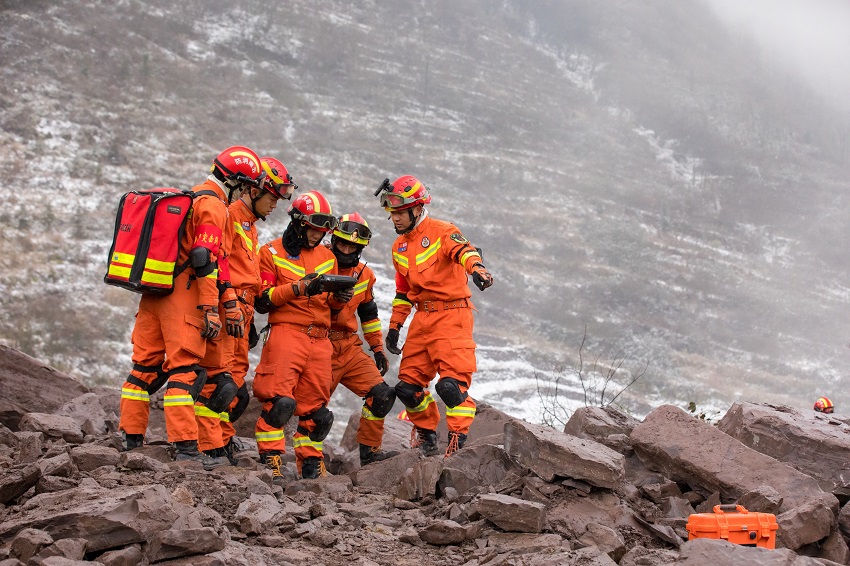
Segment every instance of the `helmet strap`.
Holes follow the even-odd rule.
[[[421,205],[416,205],[408,209],[410,223],[408,227],[404,230],[400,230],[396,229],[395,232],[400,235],[408,234],[413,231],[421,214],[424,209]],[[419,215],[414,216],[413,210],[416,206],[420,206],[420,211]]]

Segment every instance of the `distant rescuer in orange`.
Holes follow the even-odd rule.
[[[834,406],[832,402],[829,398],[825,397],[820,397],[815,403],[813,409],[814,411],[823,413],[828,414],[832,414],[834,411]]]
[[[328,294],[322,287],[322,275],[337,275],[335,255],[320,243],[325,235],[336,227],[337,221],[326,198],[317,191],[309,191],[297,197],[289,208],[290,222],[282,236],[262,246],[260,252],[260,264],[263,292],[254,304],[259,313],[269,312],[270,329],[253,382],[253,394],[262,404],[263,410],[255,425],[255,435],[261,459],[271,470],[275,477],[281,477],[281,454],[285,452],[284,426],[293,414],[299,417],[293,441],[297,467],[302,478],[315,478],[324,473],[323,442],[333,423],[333,414],[327,407],[330,397],[332,344],[328,338],[332,310],[340,310],[352,295],[351,289]]]
[[[230,244],[228,259],[231,286],[235,295],[236,304],[241,311],[244,319],[243,329],[234,336],[222,333],[218,340],[208,343],[208,354],[201,363],[213,380],[220,381],[218,391],[214,388],[204,391],[214,397],[212,404],[203,393],[201,399],[207,404],[195,403],[195,413],[199,428],[199,448],[208,455],[236,465],[232,440],[236,433],[232,424],[244,413],[250,398],[245,379],[248,369],[248,354],[250,346],[254,299],[260,292],[259,248],[256,221],[263,220],[276,208],[279,199],[290,199],[296,187],[285,167],[278,159],[263,156],[260,160],[265,176],[262,187],[251,187],[229,206],[230,217],[225,237]],[[221,396],[221,383],[229,384],[236,392],[232,402]],[[211,344],[216,344],[211,355],[209,351]]]
[[[233,146],[222,152],[214,159],[210,175],[204,183],[192,189],[196,194],[180,246],[178,265],[185,264],[189,267],[175,278],[174,289],[170,295],[158,297],[144,295],[141,299],[132,335],[133,349],[133,368],[122,388],[119,429],[123,432],[125,449],[132,449],[142,445],[148,422],[150,396],[165,384],[164,409],[168,440],[176,445],[176,460],[194,460],[206,465],[212,459],[198,450],[198,430],[194,407],[206,382],[206,372],[199,364],[206,354],[207,341],[216,338],[225,326],[227,330],[235,333],[243,318],[240,310],[227,308],[222,322],[219,312],[219,303],[229,301],[222,284],[229,281],[226,257],[222,251],[227,248],[225,232],[228,219],[228,204],[235,193],[262,184],[263,176],[259,157],[246,146]]]
[[[372,234],[367,222],[359,213],[342,214],[331,238],[331,249],[336,257],[339,274],[356,277],[357,281],[353,290],[353,297],[339,312],[333,312],[329,337],[333,346],[333,380],[331,386],[331,394],[341,384],[364,400],[357,435],[359,446],[361,466],[395,456],[398,452],[381,450],[384,430],[384,418],[391,410],[396,398],[395,390],[381,378],[389,368],[389,363],[383,351],[381,323],[378,317],[378,308],[373,296],[373,289],[376,279],[373,272],[360,258],[363,249],[369,244]],[[374,362],[364,351],[358,333],[358,318],[363,330],[363,335],[374,355]]]
[[[421,451],[426,457],[438,453],[436,429],[440,416],[428,386],[439,372],[440,378],[434,389],[446,405],[448,436],[447,457],[464,445],[476,411],[476,404],[468,394],[476,364],[471,293],[466,278],[471,275],[476,286],[482,291],[493,284],[493,278],[484,266],[480,253],[453,224],[431,218],[424,206],[432,201],[428,188],[412,175],[404,175],[391,183],[386,178],[375,194],[388,212],[398,236],[392,247],[392,260],[396,270],[396,291],[386,341],[387,351],[397,355],[403,352],[398,346],[399,332],[414,306],[416,310],[408,331],[399,370],[399,380],[395,387],[397,397],[405,406]]]

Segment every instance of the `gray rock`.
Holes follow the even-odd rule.
[[[625,474],[623,456],[607,447],[594,441],[571,436],[540,425],[533,425],[516,419],[505,424],[504,436],[505,440],[505,450],[511,458],[520,465],[530,469],[544,480],[551,482],[557,477],[572,478],[585,481],[595,486],[612,489],[622,486]]]

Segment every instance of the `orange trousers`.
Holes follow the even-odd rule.
[[[234,348],[231,367],[231,375],[237,387],[240,388],[245,384],[245,380],[249,367],[249,356],[248,330],[252,321],[249,320],[246,324],[246,330],[244,338],[238,339],[234,339]],[[235,429],[232,423],[230,422],[228,413],[222,413],[220,422],[223,445],[226,445],[232,437],[236,435]],[[232,410],[238,402],[238,398],[235,398],[231,404],[230,409]]]
[[[198,299],[198,288],[194,283],[186,290],[189,273],[184,271],[175,281],[174,293],[163,297],[143,295],[140,301],[132,336],[133,350],[132,361],[134,365],[151,367],[161,364],[164,372],[179,370],[169,377],[169,383],[179,383],[190,387],[197,378],[197,372],[191,367],[197,365],[206,353],[206,339],[200,335],[203,324],[202,312],[197,309]],[[194,413],[194,402],[188,390],[166,385],[164,404],[166,427],[169,442],[197,440],[198,430]],[[144,387],[125,381],[122,387],[119,428],[129,434],[146,434],[149,415],[149,396]],[[157,376],[157,372],[133,370],[129,374],[149,385]]]
[[[360,341],[356,334],[346,339],[332,341],[333,350],[331,394],[336,390],[337,385],[341,384],[358,396],[365,399],[361,414],[357,436],[357,440],[361,444],[379,448],[382,443],[384,428],[384,418],[375,416],[371,411],[372,397],[367,398],[369,391],[376,385],[384,381],[374,361],[363,349]]]
[[[209,451],[224,446],[227,442],[223,437],[223,420],[230,420],[227,412],[217,413],[206,407],[202,402],[198,401],[194,406],[194,411],[198,427],[198,445],[200,450]],[[221,332],[216,339],[207,341],[207,351],[200,364],[206,371],[209,378],[223,372],[230,372],[233,362],[234,352],[238,339],[226,334],[223,327]],[[203,389],[201,395],[207,399],[215,392],[215,384],[206,384]]]
[[[298,330],[299,326],[282,323],[272,325],[258,365],[253,383],[253,394],[262,404],[264,412],[273,407],[272,399],[279,396],[293,398],[296,402],[295,416],[303,417],[311,414],[328,403],[330,396],[332,346],[329,339],[310,337]],[[308,457],[322,457],[322,441],[311,441],[308,434],[316,427],[312,419],[299,419],[298,428],[308,433],[297,431],[292,438],[296,457],[296,463],[300,473],[302,461]],[[285,451],[284,430],[271,427],[262,416],[256,422],[255,433],[259,452]]]
[[[436,430],[441,416],[427,387],[437,374],[442,378],[453,378],[460,382],[461,392],[466,392],[471,385],[472,375],[477,369],[475,353],[476,344],[472,338],[473,326],[473,310],[467,308],[439,311],[417,311],[414,315],[403,348],[399,371],[399,381],[422,387],[424,391],[417,396],[418,406],[406,409],[408,418],[418,428]],[[467,397],[461,404],[446,411],[446,422],[448,430],[467,434],[475,416],[476,404],[472,397]]]

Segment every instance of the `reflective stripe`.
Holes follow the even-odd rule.
[[[480,261],[481,259],[479,254],[475,251],[470,251],[462,255],[459,262],[465,267],[467,262],[471,257],[475,257],[476,258]]]
[[[408,258],[405,256],[399,253],[395,252],[394,251],[392,255],[394,260],[394,261],[400,265],[401,266],[407,268],[408,266]]]
[[[381,330],[381,324],[380,320],[375,319],[377,320],[362,324],[362,328],[364,333],[376,332]]]
[[[145,262],[145,269],[155,271],[167,273],[173,273],[175,265],[175,262],[162,261],[150,258],[147,258]]]
[[[112,256],[112,262],[126,265],[131,266],[135,259],[135,255],[117,252],[114,252]]]
[[[230,416],[229,412],[226,411],[219,414],[220,421],[223,422],[229,423],[230,421],[229,414]]]
[[[205,278],[218,279],[218,268],[215,268],[211,273],[206,276],[205,277]]]
[[[434,402],[433,396],[431,395],[430,391],[426,391],[422,401],[421,400],[420,404],[413,408],[407,408],[407,413],[416,413],[425,411],[428,407],[428,406]]]
[[[430,246],[424,251],[416,255],[416,264],[419,265],[425,262],[433,256],[441,247],[441,239],[438,237],[437,241]]]
[[[197,417],[202,417],[218,419],[220,418],[220,414],[211,410],[207,406],[195,404],[194,407],[194,412]]]
[[[248,236],[239,222],[234,222],[233,224],[236,232],[244,241],[248,250],[253,252],[253,243],[250,237]]]
[[[293,444],[294,448],[298,448],[311,447],[322,453],[323,445],[322,441],[315,442],[311,440],[309,436],[298,436],[293,438]]]
[[[108,272],[109,276],[119,278],[125,279],[129,279],[131,269],[132,268],[128,266],[118,265],[111,263],[109,267]]]
[[[121,399],[128,399],[140,401],[148,403],[150,402],[150,396],[146,391],[142,390],[126,388],[122,388]]]
[[[385,417],[378,417],[373,414],[369,409],[369,408],[364,405],[361,411],[361,418],[371,421],[383,421]]]
[[[165,395],[163,403],[164,407],[175,406],[193,406],[195,402],[191,395],[185,394],[187,395]]]
[[[294,274],[300,278],[303,278],[306,274],[305,269],[285,259],[278,256],[274,255],[273,258],[275,265]]]
[[[457,406],[453,408],[446,408],[446,416],[474,418],[476,411],[475,407],[461,406]]]
[[[316,274],[322,274],[327,273],[333,269],[335,260],[334,259],[330,259],[316,267]]]
[[[354,289],[354,295],[360,294],[365,292],[367,290],[369,281],[363,281],[363,282],[356,284],[353,289]]]
[[[255,431],[255,439],[259,442],[273,442],[283,440],[285,435],[284,430],[280,429],[281,430],[263,431]]]
[[[405,306],[411,306],[412,308],[412,303],[409,301],[403,299],[395,298],[394,298],[392,302],[392,306],[394,307],[398,305]]]

